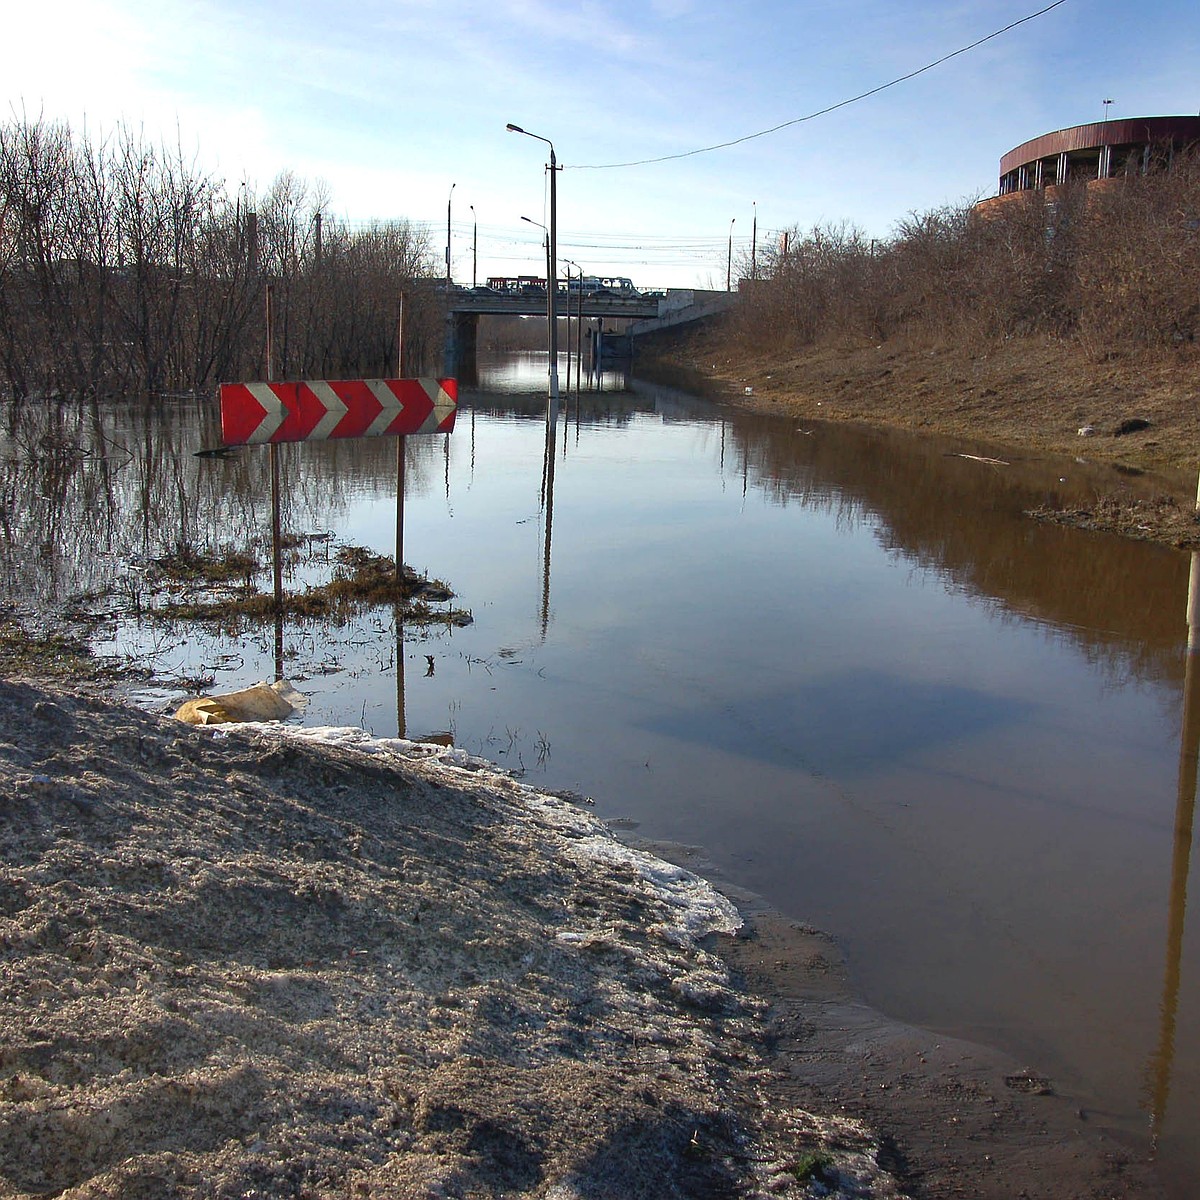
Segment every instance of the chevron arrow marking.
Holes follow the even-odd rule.
[[[264,382],[220,385],[222,439],[225,445],[262,444],[352,437],[444,432],[452,431],[457,410],[457,379],[422,378],[418,379]]]
[[[308,386],[317,400],[324,405],[326,411],[308,436],[311,440],[326,439],[332,437],[337,426],[348,411],[348,406],[329,383],[325,381],[309,381]]]

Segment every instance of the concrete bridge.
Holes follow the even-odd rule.
[[[617,337],[632,352],[633,341],[639,336],[706,319],[724,311],[737,301],[737,293],[692,289],[673,289],[657,295],[627,296],[601,293],[583,296],[582,317],[598,319],[597,339],[603,354],[605,337]],[[479,317],[491,315],[545,316],[547,297],[543,291],[516,295],[479,288],[470,289],[455,287],[447,293],[447,325],[446,370],[449,375],[471,374],[475,365]],[[579,297],[559,291],[557,313],[560,318],[580,315]],[[604,331],[605,319],[628,323],[618,334],[612,326]]]
[[[541,316],[546,315],[547,297],[544,291],[519,294],[497,292],[484,288],[456,289],[449,294],[449,311],[455,315],[508,315]],[[628,296],[601,293],[583,296],[581,314],[585,317],[610,317],[616,319],[648,319],[658,317],[660,297]],[[560,289],[557,299],[558,317],[579,315],[579,297]]]

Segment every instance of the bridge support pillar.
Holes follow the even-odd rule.
[[[474,379],[477,375],[477,338],[479,314],[467,312],[452,312],[447,315],[445,351],[445,372],[448,376],[461,379]]]

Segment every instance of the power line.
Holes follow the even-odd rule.
[[[785,121],[770,128],[712,145],[673,154],[633,161],[601,164],[563,165],[564,169],[597,170],[624,168],[667,162],[708,153],[727,148],[769,135],[791,126],[810,121],[875,95],[909,80],[1045,14],[1067,2],[1067,0],[1054,0],[1054,2],[975,41],[914,70],[859,94],[806,115]]]

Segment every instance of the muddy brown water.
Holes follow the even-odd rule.
[[[699,844],[731,879],[838,938],[864,997],[891,1016],[1005,1048],[1103,1127],[1154,1155],[1178,1197],[1200,1194],[1200,1157],[1191,1135],[1200,1114],[1200,946],[1187,906],[1197,736],[1185,650],[1189,557],[1177,551],[1028,521],[1021,510],[1123,484],[1150,493],[1181,481],[1127,478],[1081,461],[1000,458],[992,448],[733,412],[655,385],[586,395],[557,422],[547,471],[543,362],[485,367],[452,435],[408,439],[406,561],[449,582],[474,619],[468,629],[398,630],[390,610],[365,613],[348,626],[299,624],[284,629],[285,673],[311,697],[305,723],[363,725],[381,735],[438,736],[514,768],[536,785],[577,791],[652,839]],[[7,594],[30,610],[60,611],[71,595],[113,587],[95,644],[153,666],[162,680],[200,674],[222,691],[273,676],[272,630],[217,631],[141,621],[146,563],[181,540],[214,547],[263,537],[268,523],[265,453],[195,459],[194,451],[217,440],[211,402],[181,399],[152,414],[124,405],[10,421],[4,444],[8,513],[0,565]],[[295,533],[324,533],[389,554],[394,547],[395,443],[379,440],[284,449],[285,522]],[[287,574],[298,588],[322,569],[320,540]],[[177,694],[143,688],[147,704]]]

